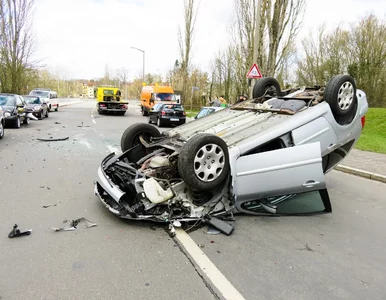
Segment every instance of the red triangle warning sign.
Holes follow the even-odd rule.
[[[251,78],[255,79],[257,78],[261,78],[263,77],[257,65],[258,64],[253,64],[253,65],[247,74],[247,78]]]

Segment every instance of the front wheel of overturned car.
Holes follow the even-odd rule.
[[[281,90],[279,82],[274,78],[272,77],[264,77],[257,80],[253,88],[253,98],[259,98],[263,96],[273,96],[271,97],[278,96],[281,92]]]
[[[133,147],[142,144],[140,140],[141,135],[147,143],[151,143],[151,138],[156,137],[160,137],[161,135],[157,128],[149,124],[143,123],[137,123],[128,127],[124,132],[121,138],[121,148],[122,152],[124,152]]]
[[[192,137],[181,149],[178,161],[178,172],[187,185],[193,190],[198,191],[207,191],[216,187],[224,181],[229,172],[229,157],[228,148],[224,140],[217,136],[210,134],[203,133]]]
[[[330,106],[332,112],[336,121],[341,125],[343,125],[351,123],[355,116],[357,108],[358,102],[356,95],[356,87],[355,80],[351,76],[345,75],[337,75],[332,78],[328,83],[325,89],[324,94],[324,99]]]

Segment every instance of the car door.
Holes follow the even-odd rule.
[[[266,203],[268,208],[273,205],[275,206],[278,202],[299,200],[299,196],[295,197],[294,195],[303,195],[307,204],[307,195],[309,195],[310,201],[315,201],[322,202],[326,211],[331,211],[331,207],[326,188],[322,165],[320,142],[318,142],[303,145],[247,155],[239,157],[236,162],[236,178],[235,183],[236,205],[239,210],[243,211],[251,209],[244,205],[254,201],[262,206]],[[301,213],[316,212],[311,208],[305,209],[301,207]],[[292,213],[296,213],[296,208],[290,208]]]
[[[16,101],[16,107],[19,115],[21,115],[25,113],[26,111],[26,104],[23,99],[19,96],[16,95],[15,97]]]

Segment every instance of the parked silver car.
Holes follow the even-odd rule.
[[[292,214],[299,215],[332,212],[324,175],[345,158],[360,137],[368,107],[366,94],[357,88],[352,77],[345,75],[339,75],[332,78],[325,87],[299,88],[281,91],[279,84],[274,78],[262,78],[255,84],[252,99],[178,127],[161,133],[154,126],[143,123],[133,124],[124,131],[121,141],[122,155],[109,154],[101,163],[94,191],[110,211],[121,218],[137,220],[149,220],[174,224],[183,221],[205,221],[228,234],[233,230],[220,218],[226,218],[236,213],[260,214]]]

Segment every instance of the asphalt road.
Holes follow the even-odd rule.
[[[180,249],[162,227],[149,223],[123,221],[110,214],[93,194],[93,183],[99,163],[108,154],[119,149],[120,138],[124,129],[134,122],[146,122],[135,102],[131,102],[130,108],[125,116],[99,116],[94,110],[94,101],[62,107],[59,112],[52,112],[49,118],[31,123],[18,129],[6,129],[5,136],[0,142],[0,299],[216,299],[218,291]],[[333,214],[308,217],[237,217],[236,228],[231,236],[204,234],[206,228],[202,227],[190,233],[194,241],[239,292],[247,299],[386,299],[386,266],[385,203],[386,185],[334,171],[326,177],[333,208]],[[52,227],[61,227],[64,219],[72,220],[83,216],[99,225],[86,229],[82,227],[75,231],[54,232]],[[33,229],[31,236],[10,239],[6,237],[16,222],[22,230]],[[36,138],[70,138],[66,141],[42,142]]]

